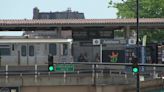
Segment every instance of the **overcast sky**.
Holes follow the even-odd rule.
[[[71,11],[77,11],[82,12],[85,14],[85,18],[90,19],[99,19],[112,18],[116,18],[116,14],[117,10],[113,8],[108,8],[108,1],[110,0],[1,0],[0,3],[0,19],[32,19],[33,13],[33,9],[34,7],[38,7],[41,13],[42,12],[48,12],[53,11],[51,12],[60,11],[64,11],[68,9],[69,7],[73,10]],[[4,35],[9,33],[0,33],[0,35]],[[122,0],[113,0],[116,2],[120,1]]]

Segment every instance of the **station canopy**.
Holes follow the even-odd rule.
[[[70,30],[83,29],[94,28],[99,29],[97,28],[102,28],[106,30],[109,30],[120,29],[128,27],[131,29],[136,29],[136,20],[135,18],[133,19],[31,19],[13,20],[0,20],[0,31],[29,31],[46,30],[53,30],[61,28],[59,29],[63,30]],[[140,17],[139,22],[140,29],[164,29],[164,18],[141,18]]]

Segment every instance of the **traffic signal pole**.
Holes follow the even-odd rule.
[[[136,92],[140,92],[140,82],[139,73],[137,73],[136,76],[137,76],[137,80],[136,84],[137,86],[136,85],[137,89]]]
[[[133,61],[132,67],[132,71],[135,75],[136,79],[136,92],[140,92],[140,79],[139,74],[140,76],[140,71],[138,63],[138,60],[139,62],[138,58],[134,58],[132,59]]]
[[[136,27],[137,31],[136,29],[137,33],[137,41],[136,39],[137,47],[137,63],[139,63],[139,0],[136,0],[136,12],[137,24],[136,22],[137,29]],[[137,80],[136,85],[136,92],[140,92],[140,77],[139,79],[140,74],[138,73],[141,71],[138,71],[137,75],[136,73],[137,78],[136,82]]]

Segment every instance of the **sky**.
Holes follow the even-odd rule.
[[[60,11],[58,12],[67,10],[67,8],[71,8],[72,12],[73,11],[83,12],[85,16],[86,19],[103,19],[112,18],[116,18],[116,14],[117,10],[113,8],[108,8],[108,1],[110,0],[1,0],[0,3],[0,19],[32,19],[33,15],[33,9],[34,7],[38,7],[41,13],[42,12],[48,12],[52,11],[53,12]],[[117,2],[122,0],[114,0],[114,2]],[[3,34],[1,33],[0,33],[1,36]],[[5,32],[4,34],[6,34]]]

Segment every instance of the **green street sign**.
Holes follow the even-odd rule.
[[[56,67],[56,71],[59,72],[65,72],[63,71],[68,72],[74,72],[74,65],[72,64],[57,64]]]

